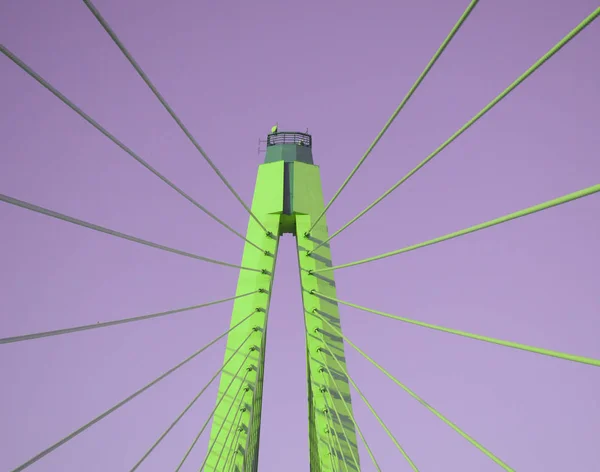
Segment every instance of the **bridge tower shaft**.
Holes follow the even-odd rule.
[[[329,236],[325,216],[308,232],[324,206],[319,168],[313,163],[311,135],[304,133],[276,131],[268,135],[265,159],[258,169],[251,210],[267,229],[268,233],[251,217],[248,224],[247,239],[264,249],[265,254],[246,242],[242,258],[242,266],[261,269],[262,273],[240,270],[236,295],[257,291],[255,294],[234,300],[231,325],[235,325],[254,312],[250,320],[229,333],[224,359],[231,358],[221,377],[205,466],[205,471],[257,472],[262,406],[262,396],[270,298],[280,235],[287,233],[296,236],[306,334],[307,377],[309,424],[310,472],[360,471],[355,428],[351,419],[352,409],[348,380],[340,365],[345,369],[344,341],[332,332],[322,317],[340,329],[338,305],[311,294],[311,289],[335,298],[336,290],[333,275],[324,277],[309,272],[332,264],[329,245],[325,244],[313,253],[306,254]]]

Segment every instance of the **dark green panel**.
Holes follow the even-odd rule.
[[[310,147],[298,144],[279,144],[266,147],[267,149],[264,163],[269,163],[278,161],[291,162],[303,162],[309,164],[313,164],[312,151]]]

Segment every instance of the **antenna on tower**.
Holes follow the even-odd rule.
[[[265,153],[266,151],[266,149],[261,149],[261,144],[266,144],[268,140],[264,140],[260,138],[258,138],[258,143],[257,154],[259,157],[261,153]]]
[[[261,144],[267,144],[267,146],[269,142],[267,137],[267,140],[263,140],[259,138],[258,141],[258,147],[257,152],[260,157],[261,152],[262,153],[266,153],[266,149],[261,149]],[[270,137],[270,135],[278,133],[278,121],[273,127],[272,125],[269,135]]]

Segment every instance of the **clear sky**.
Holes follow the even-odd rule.
[[[190,0],[96,0],[96,4],[152,80],[245,200],[250,202],[258,164],[257,143],[275,124],[313,134],[315,162],[321,167],[325,198],[330,198],[369,145],[468,4],[468,0],[339,0],[202,2]],[[592,24],[498,106],[364,218],[332,241],[333,263],[348,262],[417,243],[599,183],[600,20]],[[600,359],[600,194],[518,220],[396,257],[338,271],[338,297],[392,313],[468,331]],[[519,472],[597,471],[600,460],[600,369],[434,332],[342,306],[344,333],[422,397]],[[176,248],[239,264],[242,244],[100,134],[5,57],[0,59],[0,193]],[[0,337],[117,319],[197,304],[234,295],[237,271],[165,253],[0,203]],[[135,391],[227,329],[231,303],[155,320],[0,346],[0,471],[9,471]],[[334,231],[401,178],[597,7],[594,0],[482,0],[407,106],[327,216]],[[181,132],[80,0],[1,0],[0,41],[161,172],[241,232],[248,216]],[[308,470],[304,333],[293,238],[282,238],[270,318],[259,470],[299,472]],[[150,390],[29,468],[33,471],[128,471],[220,366],[225,346],[222,342]],[[501,469],[347,347],[348,369],[421,471],[493,472]],[[216,383],[148,459],[142,471],[173,471],[214,404]],[[356,416],[384,471],[411,470],[358,397],[354,397]],[[184,471],[197,470],[206,450],[207,433],[190,456]],[[363,450],[363,471],[374,470]]]

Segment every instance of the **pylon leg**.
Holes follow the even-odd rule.
[[[235,300],[232,313],[231,327],[257,309],[252,318],[230,333],[227,340],[225,358],[229,358],[245,339],[250,336],[244,346],[230,362],[221,377],[217,399],[218,404],[212,424],[208,456],[205,467],[206,471],[221,470],[230,451],[233,455],[231,470],[256,471],[262,407],[262,393],[268,312],[279,239],[279,226],[283,202],[283,161],[259,166],[252,206],[252,211],[272,234],[268,235],[252,218],[248,222],[247,239],[269,252],[264,254],[254,247],[245,243],[241,266],[264,269],[265,273],[240,271],[236,295],[261,290],[256,294]],[[224,443],[230,428],[239,428],[238,434],[232,433]],[[231,380],[243,362],[245,362],[237,377]],[[237,391],[240,395],[234,398]]]
[[[306,335],[309,411],[309,428],[311,471],[359,471],[360,465],[355,428],[348,414],[352,409],[348,379],[331,356],[336,356],[343,367],[346,363],[342,338],[332,333],[330,328],[319,318],[324,317],[335,326],[341,329],[337,304],[330,302],[311,294],[311,289],[336,298],[336,289],[333,275],[322,276],[317,274],[311,275],[310,271],[331,265],[331,254],[328,245],[324,245],[315,252],[307,256],[307,251],[312,249],[328,237],[326,218],[322,218],[309,236],[305,236],[317,216],[321,214],[324,207],[319,167],[295,161],[293,173],[294,210],[296,214],[297,247],[305,317]]]

